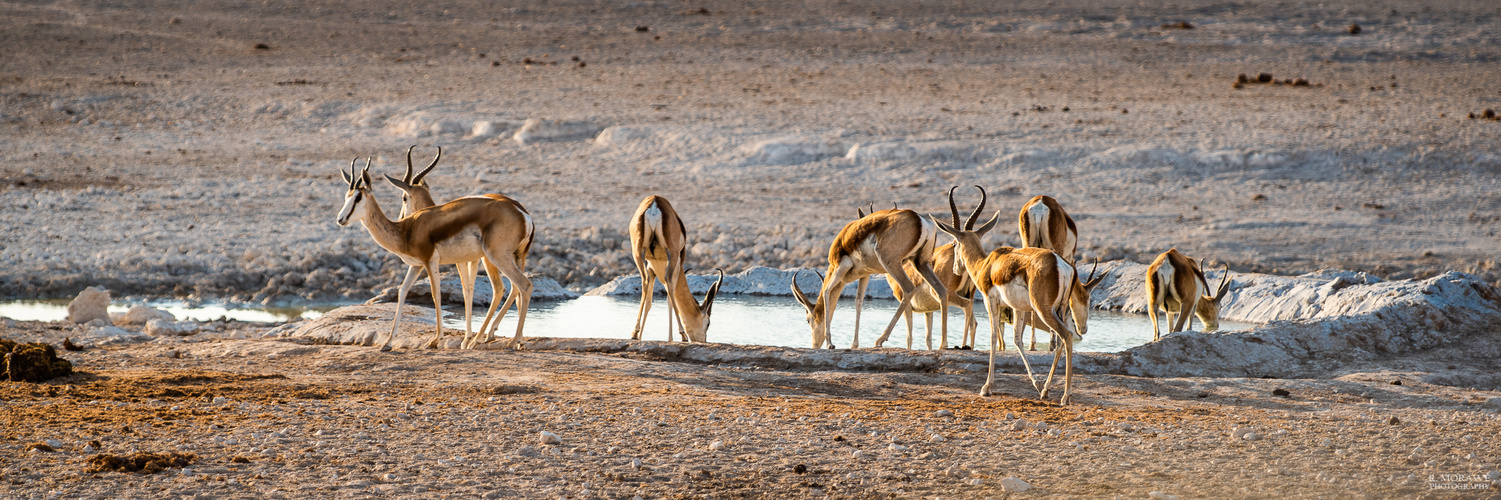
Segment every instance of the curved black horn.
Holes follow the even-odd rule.
[[[982,186],[975,185],[975,187],[981,191],[982,198],[976,210],[972,212],[966,222],[964,230],[972,230],[974,225],[978,218],[983,212],[988,196]]]
[[[413,174],[414,168],[411,155],[416,146],[417,145],[411,145],[406,153],[406,168],[405,173],[402,179],[403,183],[412,184],[413,182]]]
[[[429,165],[420,172],[412,179],[411,184],[416,185],[422,183],[424,177],[433,170],[440,160],[442,152],[441,146],[437,146],[437,153]]]
[[[1228,264],[1224,264],[1224,267],[1222,281],[1216,291],[1215,300],[1217,301],[1222,298],[1228,290],[1229,281],[1228,283],[1230,270],[1229,269]]]
[[[355,185],[355,181],[356,177],[355,173],[355,169],[358,158],[352,159],[349,171],[347,174],[341,168],[340,172],[348,184],[349,189],[353,189]]]
[[[1102,276],[1097,277],[1096,274],[1099,262],[1099,258],[1096,258],[1088,276],[1084,281],[1084,286],[1088,289],[1092,289],[1094,285],[1098,283],[1104,277]]]
[[[960,219],[954,199],[953,193],[958,187],[957,185],[950,188],[948,195],[948,199],[952,217],[954,228],[959,229],[964,229],[960,225]]]

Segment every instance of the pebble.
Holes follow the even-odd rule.
[[[1232,429],[1231,434],[1233,438],[1239,439],[1243,439],[1245,435],[1246,435],[1252,432],[1249,428],[1236,427]]]
[[[1060,437],[1062,433],[1063,432],[1059,429],[1053,429],[1048,431],[1048,435],[1052,437]]]
[[[1319,442],[1319,446],[1324,447],[1332,447],[1332,442],[1330,439],[1326,438],[1324,439],[1323,439]]]
[[[1046,422],[1038,421],[1033,426],[1034,429],[1042,431],[1042,430],[1046,430],[1050,427]]]
[[[967,476],[969,474],[967,472],[961,469],[950,467],[943,472],[943,475],[947,477],[962,478]]]
[[[541,431],[539,434],[540,443],[547,445],[561,445],[562,442],[559,436],[551,432],[545,431]]]
[[[724,449],[725,445],[723,441],[719,440],[716,440],[709,444],[708,448],[712,451],[719,451]]]
[[[1031,488],[1030,484],[1016,477],[1008,477],[1000,480],[999,483],[1001,485],[1003,492],[1010,492],[1019,493],[1027,491]]]
[[[1256,441],[1261,439],[1263,437],[1259,434],[1254,432],[1247,432],[1242,438],[1248,441]]]
[[[1485,476],[1487,480],[1494,481],[1501,480],[1501,471],[1493,470],[1488,472]]]
[[[979,478],[974,478],[969,481],[968,482],[969,485],[974,486],[979,486],[983,485],[983,479]]]
[[[890,443],[888,446],[888,450],[895,452],[903,452],[909,449],[905,446],[894,443]]]
[[[949,417],[953,416],[953,412],[945,409],[946,410],[939,410],[934,413],[934,417]]]
[[[382,480],[389,482],[393,482],[397,480],[396,474],[392,473],[387,473],[382,476]]]
[[[1161,491],[1153,491],[1149,493],[1149,498],[1156,500],[1178,500],[1177,496],[1165,493]]]
[[[857,459],[861,459],[865,458],[869,455],[862,450],[856,450],[852,452],[852,457]]]
[[[64,443],[58,440],[49,438],[44,440],[45,443],[55,449],[61,449],[64,447]]]
[[[1015,419],[1012,424],[1010,430],[1014,431],[1018,431],[1026,429],[1029,425],[1027,419]]]
[[[82,449],[83,453],[92,453],[96,451],[97,451],[94,447],[90,445],[87,445]]]
[[[632,460],[631,465],[634,469],[641,469],[643,466],[643,462],[638,458]]]
[[[947,439],[941,435],[935,434],[930,437],[929,441],[931,442],[938,443],[945,442]]]

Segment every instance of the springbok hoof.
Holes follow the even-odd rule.
[[[1070,395],[1066,394],[1061,398],[1060,402],[1060,406],[1066,406],[1070,404]]]
[[[1042,389],[1039,393],[1039,397],[1042,399],[1046,400],[1048,398],[1049,390],[1050,389]]]
[[[991,385],[987,383],[980,389],[979,394],[982,397],[988,397],[992,395]]]

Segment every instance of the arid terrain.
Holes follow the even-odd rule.
[[[374,173],[399,174],[409,145],[423,163],[441,146],[444,158],[429,179],[439,200],[499,192],[525,203],[539,228],[526,270],[579,291],[633,271],[624,234],[631,210],[648,193],[671,198],[690,230],[692,269],[821,266],[831,238],[860,206],[899,206],[942,215],[949,186],[984,185],[1004,222],[987,243],[1018,243],[1009,220],[1030,196],[1052,194],[1077,219],[1082,256],[1145,262],[1170,247],[1238,271],[1289,275],[1336,267],[1396,280],[1460,271],[1499,283],[1501,123],[1484,112],[1501,106],[1501,6],[1488,0],[1423,2],[1109,2],[681,1],[461,2],[0,1],[0,298],[67,298],[94,284],[126,297],[283,304],[367,299],[406,269],[358,228],[333,223],[345,188],[336,171],[355,157],[374,157]],[[1498,387],[1468,382],[1495,370],[1495,331],[1472,335],[1433,350],[1377,358],[1308,379],[1080,377],[1073,407],[1039,401],[1021,376],[1003,375],[1000,396],[975,397],[984,373],[807,370],[706,364],[572,351],[395,351],[250,338],[271,325],[228,324],[213,334],[62,352],[82,373],[42,384],[0,382],[0,497],[203,497],[387,496],[975,498],[1036,495],[1139,498],[1495,497]],[[89,472],[91,455],[194,453],[193,464],[155,474]],[[0,337],[60,343],[86,326],[18,321],[0,326]],[[563,121],[580,133],[548,140],[514,139],[532,119]],[[394,217],[399,192],[378,182],[378,202]],[[1002,491],[1008,476],[1031,483],[1026,493]]]

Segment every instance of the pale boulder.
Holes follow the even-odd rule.
[[[605,127],[592,123],[580,121],[563,121],[533,118],[527,120],[514,135],[512,139],[521,144],[529,144],[539,142],[556,142],[582,140],[594,137]]]
[[[109,290],[98,287],[87,287],[67,306],[68,314],[68,320],[73,323],[84,324],[96,319],[110,320],[107,308],[111,302]]]
[[[141,305],[137,305],[132,307],[123,314],[111,315],[111,319],[115,325],[133,325],[146,324],[153,320],[160,320],[170,322],[176,321],[175,316],[166,311],[156,309]]]

